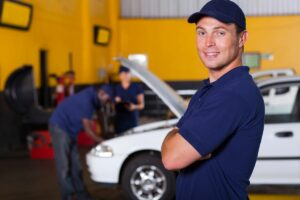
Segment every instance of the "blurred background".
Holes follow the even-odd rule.
[[[167,83],[184,98],[189,98],[199,86],[200,81],[206,78],[208,73],[198,57],[195,44],[195,26],[187,23],[187,17],[192,13],[199,10],[208,0],[48,0],[0,0],[0,178],[0,199],[58,199],[59,197],[49,135],[47,131],[47,120],[60,101],[88,86],[118,82],[117,70],[120,64],[114,58],[123,57],[137,63]],[[300,44],[300,1],[290,0],[234,0],[244,11],[247,17],[247,27],[249,38],[246,44],[243,62],[251,68],[251,74],[267,70],[288,70],[282,75],[295,75],[300,73],[300,60],[298,56]],[[255,200],[264,199],[300,199],[299,181],[291,185],[254,187],[250,189],[250,197]],[[172,118],[169,110],[160,99],[147,85],[144,84],[146,106],[141,115],[142,123]],[[85,178],[88,184],[88,188],[95,197],[103,199],[123,199],[122,189],[99,186],[90,179],[89,174],[85,168]],[[83,164],[85,167],[85,154],[96,144],[81,135],[80,143]],[[299,156],[295,159],[300,175],[300,142],[296,150]],[[273,77],[272,73],[268,73],[263,79]],[[41,152],[38,147],[44,148]],[[140,82],[138,78],[133,79]]]

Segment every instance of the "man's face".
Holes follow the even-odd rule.
[[[121,72],[120,74],[119,72],[119,77],[121,82],[130,82],[131,78],[131,76],[130,72]]]
[[[241,55],[243,46],[247,36],[246,32],[240,33],[242,34],[237,34],[236,26],[233,24],[226,24],[219,21],[211,17],[202,17],[196,25],[196,33],[197,47],[198,53],[204,65],[210,70],[219,70],[239,60]]]

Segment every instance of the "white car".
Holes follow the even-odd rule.
[[[278,89],[273,88],[269,90],[266,90],[262,93],[265,104],[266,108],[265,106],[266,113],[271,114],[276,114],[285,113],[287,114],[292,112],[292,105],[294,105],[294,101],[296,96],[298,92],[298,87],[285,87],[281,88],[276,88]],[[277,69],[257,71],[252,73],[251,74],[255,82],[258,83],[266,80],[272,78],[280,77],[291,76],[295,75],[295,71],[293,69],[287,68],[286,69],[282,68],[283,69]],[[195,90],[177,90],[178,94],[187,96],[191,96],[197,91]]]
[[[120,184],[123,190],[129,199],[147,200],[174,199],[176,172],[167,171],[162,164],[160,151],[162,142],[166,135],[176,124],[179,119],[173,119],[144,125],[135,128],[126,132],[121,136],[106,141],[98,145],[87,154],[87,162],[91,177],[96,182],[116,185]],[[251,179],[251,184],[300,184],[300,125],[299,121],[300,113],[300,94],[293,96],[294,100],[288,103],[294,103],[291,113],[272,113],[266,115],[266,122],[258,160]],[[119,61],[125,66],[129,68],[163,100],[178,118],[182,116],[187,106],[187,104],[176,92],[150,72],[135,64],[121,57]],[[286,76],[286,77],[270,79],[257,83],[262,92],[273,89],[280,89],[288,87],[299,87],[300,83],[300,77],[296,76]]]
[[[292,112],[292,110],[294,103],[295,98],[298,92],[298,87],[296,86],[290,86],[292,87],[272,88],[268,90],[264,90],[262,94],[265,104],[265,109],[267,114],[282,114],[284,113],[288,114]],[[267,70],[259,71],[252,73],[252,76],[256,83],[262,82],[268,79],[273,78],[280,77],[291,76],[295,75],[295,71],[292,69],[276,69],[272,70]]]

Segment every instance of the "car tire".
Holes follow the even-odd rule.
[[[176,178],[175,173],[167,170],[164,167],[159,156],[153,153],[145,153],[136,156],[131,159],[126,165],[123,171],[121,183],[122,188],[124,193],[127,198],[131,200],[169,200],[174,199],[175,193],[175,186]]]

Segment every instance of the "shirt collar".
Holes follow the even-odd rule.
[[[204,82],[204,87],[213,86],[223,85],[227,82],[237,78],[246,73],[248,74],[249,72],[249,67],[245,66],[240,66],[233,69],[228,72],[212,83],[210,83],[209,79],[206,79],[202,82]]]

